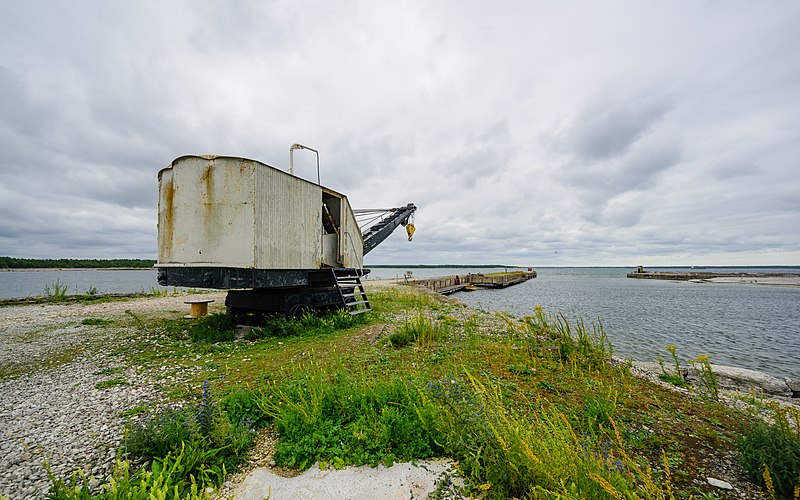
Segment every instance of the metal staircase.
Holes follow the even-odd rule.
[[[339,269],[332,269],[332,270],[337,289],[342,299],[342,304],[351,315],[361,314],[372,310],[370,303],[360,279],[360,274],[358,270],[354,269]]]

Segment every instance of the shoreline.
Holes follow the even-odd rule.
[[[42,496],[50,485],[40,467],[42,459],[49,459],[57,476],[68,476],[75,468],[82,468],[94,477],[104,477],[112,467],[124,424],[124,414],[133,407],[145,406],[153,408],[167,401],[170,388],[179,387],[196,392],[200,389],[196,378],[206,376],[201,360],[181,366],[167,359],[164,365],[145,365],[114,354],[119,347],[142,336],[140,321],[173,316],[187,308],[183,301],[190,295],[184,292],[163,297],[145,297],[124,301],[81,304],[63,303],[12,306],[0,309],[0,327],[6,335],[0,350],[0,366],[6,371],[0,375],[0,434],[0,448],[6,456],[0,456],[0,493],[15,498]],[[202,295],[215,301],[211,312],[222,312],[225,292],[216,291]],[[393,279],[366,283],[368,292],[398,287]],[[645,371],[645,377],[664,387],[686,394],[658,379],[658,372],[646,371],[634,364],[636,372]],[[114,322],[112,327],[93,326],[82,323],[85,318],[107,318]],[[376,335],[385,335],[404,320],[400,317],[388,320]],[[456,300],[431,293],[438,301],[463,309],[465,305]],[[481,315],[495,329],[501,329],[504,321],[491,315]],[[125,379],[125,384],[103,389],[98,385],[116,378]],[[358,332],[355,337],[370,342],[371,332]]]
[[[66,271],[130,271],[151,271],[156,269],[153,267],[147,268],[125,267],[120,267],[106,268],[100,267],[102,268],[13,268],[15,269],[7,268],[0,269],[0,272],[43,272]]]

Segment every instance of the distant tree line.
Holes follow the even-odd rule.
[[[91,268],[152,268],[156,261],[147,259],[30,259],[6,257],[0,256],[0,269],[31,269],[54,268],[70,268],[74,269]]]

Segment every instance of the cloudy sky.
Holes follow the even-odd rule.
[[[800,265],[800,1],[617,1],[593,2],[375,1],[18,1],[2,0],[3,24],[0,47],[0,255],[48,258],[156,257],[157,171],[183,154],[224,154],[255,159],[287,169],[290,144],[297,142],[319,149],[322,183],[348,195],[354,207],[375,208],[417,203],[417,232],[411,244],[399,230],[368,256],[367,263],[495,263],[531,265]],[[313,153],[297,152],[294,166],[299,176],[316,179]]]

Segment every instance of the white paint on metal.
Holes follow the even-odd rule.
[[[363,260],[363,241],[346,196],[259,162],[236,157],[186,156],[177,159],[159,173],[159,196],[158,267],[179,266],[202,266],[270,269],[313,269],[321,267],[323,251],[322,236],[322,192],[340,199],[341,236],[333,253],[336,267],[361,267]]]

